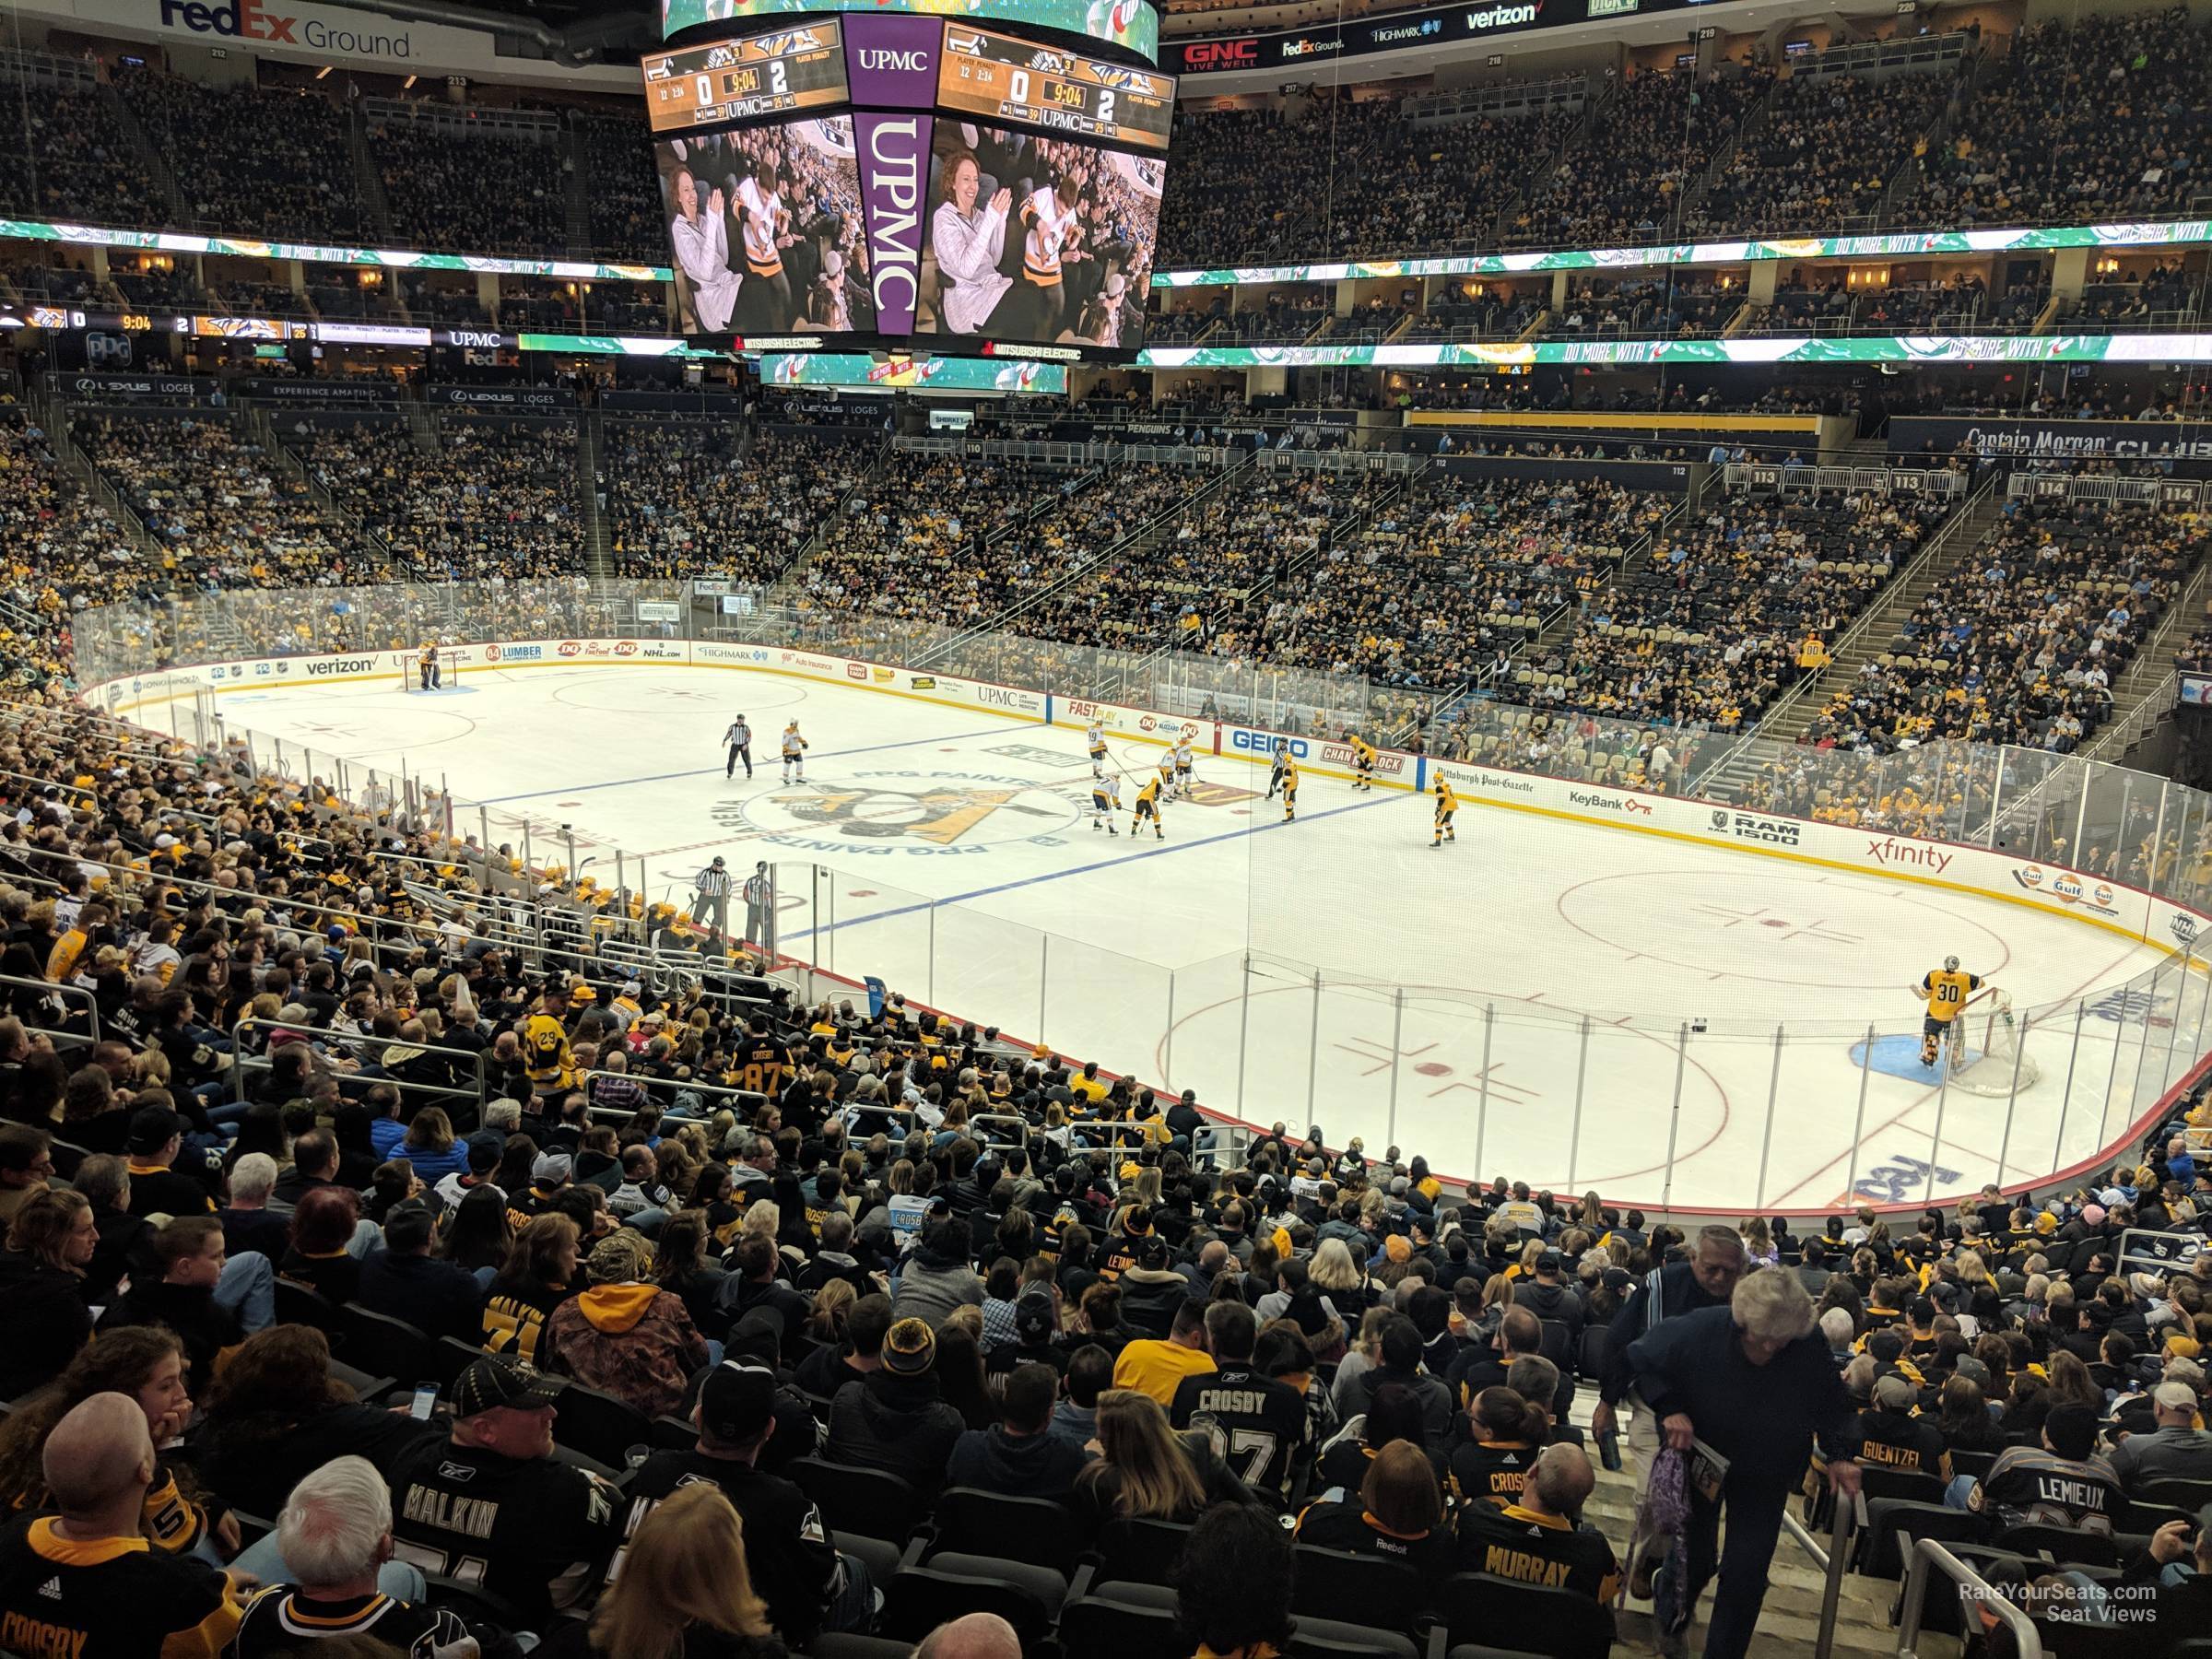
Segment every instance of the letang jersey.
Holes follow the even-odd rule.
[[[512,1459],[431,1436],[405,1450],[392,1466],[396,1555],[425,1571],[478,1584],[515,1604],[529,1629],[544,1631],[555,1610],[571,1606],[594,1585],[616,1543],[616,1488],[597,1477],[549,1458]]]

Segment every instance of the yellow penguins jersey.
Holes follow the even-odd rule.
[[[532,1015],[526,1022],[523,1035],[524,1047],[529,1062],[529,1075],[535,1083],[555,1083],[566,1088],[571,1081],[572,1057],[565,1031],[559,1020],[542,1012]]]
[[[1362,738],[1356,736],[1350,741],[1358,762],[1371,766],[1377,757],[1378,751]]]
[[[1434,790],[1437,813],[1441,816],[1452,814],[1460,803],[1450,783],[1440,776]]]
[[[1161,781],[1157,777],[1147,782],[1136,795],[1136,803],[1141,806],[1150,805],[1156,806],[1161,788]]]
[[[1984,981],[1967,972],[1935,970],[1924,975],[1920,987],[1927,1001],[1927,1018],[1941,1023],[1948,1023],[1961,1012],[1969,996],[1983,986]]]

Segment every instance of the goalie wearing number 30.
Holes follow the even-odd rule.
[[[1920,1056],[1923,1065],[1933,1067],[1944,1044],[1948,1041],[1953,1065],[1964,1059],[1965,1028],[1960,1018],[1971,997],[1984,987],[1984,979],[1961,971],[1959,957],[1947,957],[1941,969],[1924,974],[1914,993],[1924,999],[1926,1006]]]

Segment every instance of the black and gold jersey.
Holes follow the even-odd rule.
[[[1460,1570],[1481,1572],[1547,1588],[1561,1588],[1607,1604],[1613,1600],[1618,1585],[1618,1562],[1609,1543],[1594,1529],[1578,1526],[1560,1517],[1538,1514],[1516,1505],[1473,1503],[1461,1510],[1457,1525]]]
[[[0,1528],[0,1650],[29,1659],[215,1659],[225,1652],[238,1627],[242,1610],[224,1573],[194,1558],[158,1554],[142,1536],[81,1541],[62,1535],[55,1516],[27,1516]]]
[[[426,1659],[468,1638],[467,1628],[451,1610],[399,1601],[381,1594],[328,1600],[311,1598],[298,1586],[279,1585],[262,1591],[247,1605],[231,1650],[232,1659],[285,1659],[312,1650],[307,1643],[335,1637],[359,1636],[397,1652],[406,1659]]]

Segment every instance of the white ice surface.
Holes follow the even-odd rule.
[[[226,723],[361,765],[418,772],[486,806],[492,841],[521,840],[511,815],[569,824],[603,880],[644,865],[653,897],[688,900],[689,876],[719,851],[741,872],[763,857],[780,869],[782,948],[853,981],[872,973],[918,1000],[1197,1097],[1213,1110],[1424,1153],[1449,1178],[1507,1175],[1650,1206],[1827,1208],[1854,1187],[1882,1199],[1921,1195],[1920,1166],[1936,1163],[1940,1194],[1991,1178],[2025,1179],[2088,1155],[2125,1124],[2102,1107],[2112,1079],[2160,1069],[2163,1020],[2086,1018],[2077,1055],[2072,1014],[2029,1030],[2026,1048],[2046,1075],[2007,1106],[1857,1067],[1850,1048],[1870,1022],[1885,1033],[1916,1032],[1919,1010],[1906,987],[1947,953],[2003,984],[2023,1012],[2113,986],[2155,966],[2160,953],[2062,918],[1908,881],[1855,876],[1466,804],[1457,846],[1430,850],[1428,800],[1308,777],[1297,825],[1283,826],[1260,768],[1202,756],[1198,774],[1227,799],[1167,807],[1165,841],[1093,830],[1080,733],[778,675],[644,666],[467,670],[459,688],[421,697],[388,686],[298,685],[222,696]],[[739,711],[752,722],[756,778],[724,782],[719,735]],[[784,789],[773,759],[778,733],[795,716],[809,742],[805,789]],[[1116,744],[1129,798],[1159,751]]]

